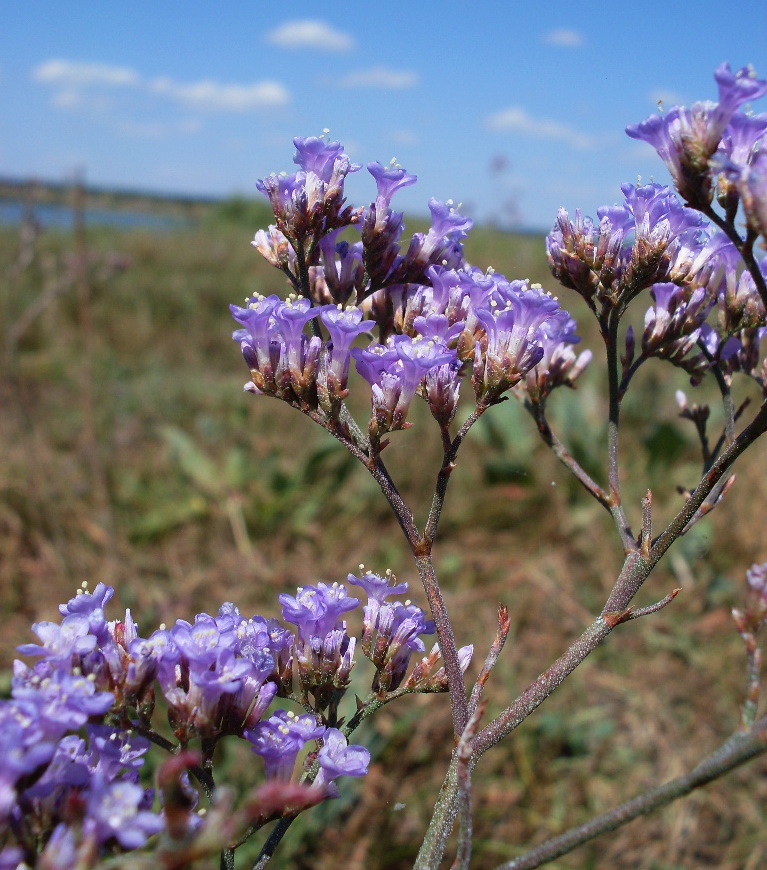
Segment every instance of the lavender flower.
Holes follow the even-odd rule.
[[[97,842],[103,844],[115,839],[125,850],[134,850],[144,846],[148,838],[160,832],[164,825],[162,817],[143,808],[145,793],[139,785],[123,781],[111,782],[97,772],[91,779],[88,792],[86,828],[92,830]]]
[[[622,310],[640,292],[656,283],[671,281],[680,285],[693,281],[693,266],[709,240],[708,226],[699,213],[683,207],[667,187],[653,184],[636,187],[626,184],[621,189],[625,197],[622,205],[598,208],[599,225],[597,229],[590,218],[583,219],[578,211],[574,224],[565,210],[560,209],[555,226],[547,238],[547,254],[552,273],[563,285],[577,291],[596,313],[596,302],[601,302],[603,309],[617,306]]]
[[[586,350],[577,356],[572,347],[581,340],[575,334],[576,322],[565,310],[561,311],[545,321],[539,329],[539,342],[544,351],[537,364],[526,373],[518,385],[534,403],[543,403],[554,388],[564,385],[574,389],[576,380],[592,359],[592,351]]]
[[[351,353],[356,361],[358,371],[372,386],[372,414],[369,427],[371,438],[376,444],[384,433],[409,427],[406,418],[412,400],[429,371],[454,363],[456,355],[438,342],[412,339],[408,336],[395,336],[385,345],[372,345],[366,350],[353,349]],[[449,381],[456,379],[457,370],[449,368],[443,371],[442,379]],[[435,402],[439,400],[435,393]]]
[[[298,631],[295,652],[300,683],[304,696],[310,693],[314,696],[316,709],[320,711],[336,701],[345,691],[348,686],[350,673],[354,665],[355,638],[349,638],[342,615],[358,606],[358,599],[349,597],[344,587],[336,582],[331,586],[319,582],[317,586],[299,587],[296,597],[285,594],[279,596],[283,609],[283,618],[297,626]]]
[[[406,253],[403,258],[402,267],[403,275],[401,279],[402,283],[417,281],[429,265],[441,265],[449,269],[461,268],[464,264],[463,248],[460,243],[466,236],[473,225],[473,221],[460,214],[451,201],[443,203],[433,198],[428,203],[432,219],[431,226],[427,234],[416,233],[413,237]]]
[[[300,752],[309,741],[322,738],[326,731],[325,727],[318,724],[314,717],[308,714],[298,715],[288,711],[278,710],[266,720],[259,723],[252,729],[245,732],[244,736],[250,742],[253,752],[261,756],[264,761],[266,778],[272,780],[290,781],[293,776],[296,760]]]
[[[311,266],[309,270],[311,297],[315,305],[322,305],[330,303],[341,305],[353,304],[364,295],[364,285],[365,271],[363,242],[351,244],[347,240],[337,241],[340,230],[334,230],[324,236],[319,245],[322,264]]]
[[[328,413],[332,413],[339,402],[348,395],[347,385],[352,343],[359,336],[369,331],[375,325],[373,321],[363,320],[362,310],[351,307],[345,309],[331,305],[323,307],[320,311],[320,319],[327,330],[330,338],[325,357],[322,363],[318,379],[319,397],[320,404]]]
[[[493,404],[501,394],[513,386],[540,361],[543,355],[543,349],[539,341],[539,329],[545,321],[561,311],[555,299],[543,292],[539,285],[529,286],[524,280],[501,284],[491,296],[488,308],[477,310],[477,317],[486,331],[486,342],[477,343],[472,381],[478,402]]]
[[[284,302],[275,296],[265,298],[257,295],[248,301],[247,308],[230,305],[232,316],[245,327],[234,331],[233,339],[239,341],[245,360],[251,370],[251,382],[244,388],[255,393],[275,396],[295,405],[317,407],[316,382],[321,342],[319,338],[307,339],[303,329],[308,322],[319,315],[319,309],[312,308],[309,300],[290,297]]]
[[[320,767],[314,782],[315,786],[326,788],[340,776],[362,777],[366,775],[370,759],[370,752],[361,746],[349,745],[347,740],[339,730],[334,728],[328,728],[323,737],[323,745],[318,754],[318,759]]]
[[[714,302],[703,287],[698,287],[688,296],[683,289],[669,283],[661,283],[653,286],[650,291],[656,305],[646,311],[645,326],[642,337],[642,351],[647,356],[656,356],[667,360],[691,373],[696,383],[710,364],[701,354],[689,359],[687,355],[696,345],[701,333],[701,328]]]
[[[344,184],[346,176],[360,168],[360,164],[352,164],[339,143],[324,141],[315,137],[297,138],[293,140],[297,150],[293,160],[302,170],[292,175],[271,175],[257,182],[257,188],[269,198],[276,221],[276,227],[294,248],[304,249],[307,243],[314,244],[326,233],[359,221],[362,211],[344,207]]]
[[[694,207],[706,207],[712,200],[712,187],[708,162],[719,146],[726,128],[738,107],[767,93],[767,82],[757,79],[752,69],[745,67],[733,74],[728,64],[721,64],[714,73],[719,89],[719,103],[697,102],[690,108],[674,107],[664,116],[652,116],[639,124],[630,126],[625,130],[629,136],[650,143],[669,169],[677,189],[684,199]]]

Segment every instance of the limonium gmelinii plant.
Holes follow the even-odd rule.
[[[733,483],[732,465],[767,429],[767,367],[763,347],[767,321],[767,117],[743,108],[767,93],[767,84],[748,67],[733,73],[725,63],[715,71],[719,100],[674,108],[627,129],[628,135],[652,145],[669,170],[675,189],[655,183],[622,186],[622,202],[598,209],[596,219],[560,210],[545,244],[560,297],[576,293],[587,303],[605,343],[607,446],[601,483],[578,463],[550,425],[546,407],[555,389],[574,386],[593,354],[578,350],[577,324],[554,292],[528,281],[478,269],[465,260],[463,243],[473,224],[452,204],[430,200],[431,228],[408,238],[392,198],[417,179],[395,164],[368,164],[377,193],[366,208],[346,204],[345,177],[361,170],[335,141],[295,138],[297,172],[266,177],[257,184],[274,211],[274,223],[255,235],[254,247],[287,281],[285,296],[256,294],[231,309],[253,397],[286,403],[332,435],[375,480],[398,522],[429,605],[426,613],[407,598],[408,585],[386,571],[338,568],[345,580],[308,579],[294,594],[280,594],[276,615],[243,615],[234,602],[147,633],[130,615],[109,614],[113,589],[100,583],[60,606],[60,620],[34,624],[37,643],[24,644],[14,668],[11,697],[0,705],[3,765],[0,774],[1,867],[49,868],[235,866],[239,846],[262,837],[255,869],[266,866],[296,817],[349,788],[349,778],[366,776],[371,754],[354,740],[358,726],[385,705],[414,693],[449,693],[454,743],[452,758],[415,866],[437,868],[457,825],[456,869],[469,867],[472,845],[472,775],[482,755],[511,734],[618,626],[668,606],[679,589],[640,609],[632,600],[672,544],[721,501]],[[500,606],[496,638],[461,638],[443,598],[432,556],[443,506],[461,445],[478,419],[511,396],[523,404],[545,443],[613,520],[623,564],[600,613],[563,654],[492,719],[487,716],[482,694],[510,630],[508,610]],[[682,493],[676,514],[663,529],[654,527],[652,491],[636,506],[623,500],[620,440],[621,404],[638,370],[645,364],[675,366],[692,387],[711,379],[721,395],[724,423],[721,434],[708,432],[710,409],[677,392],[680,416],[693,424],[703,454],[700,480]],[[760,644],[767,618],[767,562],[750,567],[734,619],[745,646],[747,684],[738,731],[691,771],[536,847],[517,844],[520,856],[500,866],[510,870],[537,867],[607,831],[685,794],[767,750],[767,718],[759,709]],[[404,499],[386,465],[386,447],[395,432],[411,428],[411,408],[425,401],[444,455],[422,524]],[[223,741],[238,741],[251,749],[254,789],[238,799],[216,778],[217,749]],[[731,387],[736,377],[754,381],[763,399],[758,408],[734,404]],[[367,696],[349,697],[350,675],[368,659]],[[368,419],[354,419],[346,400],[352,392],[371,396]],[[159,752],[154,787],[141,776],[149,752]],[[623,318],[638,307],[646,311],[641,335]]]

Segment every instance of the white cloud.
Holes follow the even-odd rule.
[[[348,34],[334,28],[325,22],[318,20],[304,19],[286,22],[268,33],[267,40],[273,44],[286,48],[309,48],[334,52],[343,52],[351,50],[355,44],[354,39]]]
[[[52,104],[57,108],[68,110],[90,110],[103,111],[111,107],[111,100],[105,96],[103,88],[130,86],[171,99],[194,109],[244,113],[250,111],[284,105],[290,101],[290,94],[280,82],[268,80],[243,84],[237,83],[221,83],[211,80],[183,83],[164,76],[148,81],[131,68],[53,59],[40,64],[32,72],[33,80],[53,88]]]
[[[111,107],[112,101],[103,94],[88,94],[74,88],[67,87],[55,93],[52,99],[52,103],[56,108],[68,111],[88,111],[103,112]]]
[[[553,46],[574,48],[581,47],[584,43],[584,38],[582,34],[576,30],[565,28],[559,28],[546,33],[543,37],[543,42]]]
[[[201,123],[196,119],[189,119],[176,123],[152,122],[138,122],[130,120],[122,120],[116,126],[117,132],[124,136],[143,139],[160,139],[178,135],[194,135],[202,129]]]
[[[555,121],[533,118],[523,109],[519,107],[510,107],[498,112],[486,119],[485,126],[495,130],[507,130],[540,139],[557,140],[565,141],[580,149],[587,149],[593,147],[593,140],[570,127]]]
[[[93,85],[112,86],[134,86],[140,83],[140,77],[133,69],[96,63],[75,62],[58,59],[52,59],[37,66],[32,73],[32,79],[44,83],[71,89]]]
[[[416,86],[419,81],[418,75],[412,71],[391,69],[380,66],[350,73],[339,80],[339,86],[346,88],[376,88],[390,90],[411,88]]]
[[[408,129],[403,128],[392,131],[390,135],[391,140],[396,144],[405,145],[411,145],[418,144],[420,140],[416,133]]]
[[[158,78],[151,82],[150,88],[153,92],[198,109],[240,112],[246,112],[256,109],[283,105],[290,101],[289,93],[283,85],[274,81],[264,81],[248,84],[224,84],[211,80],[204,80],[192,83],[181,83],[168,78]]]

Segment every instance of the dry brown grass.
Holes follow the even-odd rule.
[[[13,348],[6,343],[0,393],[0,591],[4,605],[2,648],[9,665],[15,645],[28,640],[31,621],[51,618],[81,580],[113,582],[121,606],[131,606],[143,630],[235,600],[242,610],[275,614],[277,594],[316,579],[342,579],[360,563],[414,581],[414,573],[395,524],[376,488],[325,434],[288,407],[240,394],[245,371],[230,335],[227,303],[282,286],[248,246],[248,232],[221,228],[173,235],[99,233],[91,236],[90,337],[83,336],[83,316],[73,289],[64,287]],[[765,451],[760,444],[744,462],[735,489],[713,516],[677,545],[640,597],[643,605],[682,585],[683,592],[667,610],[621,627],[502,747],[485,758],[475,774],[476,868],[490,867],[536,842],[690,768],[737,727],[744,657],[727,612],[737,601],[745,567],[767,557],[762,527],[767,488]],[[569,481],[565,472],[535,439],[531,422],[509,401],[468,441],[453,480],[436,557],[461,643],[475,642],[480,660],[494,632],[497,602],[506,602],[512,615],[511,639],[487,688],[490,714],[499,710],[558,655],[599,610],[622,557],[607,516]],[[359,731],[374,758],[368,778],[346,785],[343,799],[308,813],[286,840],[282,866],[394,868],[410,866],[452,744],[447,698],[404,699]],[[762,810],[767,794],[767,764],[759,761],[657,815],[640,820],[550,866],[562,868],[757,868],[766,863]],[[648,409],[675,423],[673,394],[685,377],[661,368],[641,377],[637,397],[626,405],[626,485],[634,518],[649,474],[661,516],[680,504],[674,485],[690,483],[695,472],[694,446],[683,428],[676,442],[658,429]],[[17,237],[3,231],[0,255],[9,275],[3,309],[7,332],[39,295],[53,272],[63,276],[69,241],[55,236],[38,239],[31,265],[16,277]],[[393,474],[423,517],[439,456],[427,414],[415,414],[415,429],[397,435],[387,452]],[[559,429],[587,466],[598,465],[604,451],[599,376],[595,370],[577,393],[553,400]],[[472,259],[514,276],[547,280],[541,241],[480,234]],[[83,377],[94,397],[92,423],[99,463],[93,463],[84,431]],[[128,267],[105,279],[99,265],[116,252]],[[235,535],[240,514],[246,523],[247,539]],[[173,432],[190,437],[185,449]]]

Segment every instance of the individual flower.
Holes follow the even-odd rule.
[[[461,242],[467,235],[473,224],[472,220],[462,215],[451,201],[443,203],[433,198],[428,202],[432,221],[428,234],[416,233],[412,238],[410,244],[401,264],[402,276],[398,279],[403,283],[420,281],[429,265],[440,265],[449,269],[461,268],[465,262]]]
[[[309,267],[311,298],[315,305],[324,305],[330,303],[341,306],[352,305],[365,294],[365,272],[363,242],[350,243],[346,240],[337,241],[341,229],[332,231],[323,237],[319,245],[321,264]]]
[[[257,230],[252,244],[270,264],[285,272],[294,265],[295,253],[287,238],[275,225],[271,225],[265,230]]]
[[[348,394],[347,388],[348,374],[351,355],[351,346],[357,337],[371,330],[375,325],[373,321],[363,320],[363,312],[355,307],[344,308],[340,306],[328,305],[320,309],[320,319],[328,332],[329,338],[325,356],[322,362],[318,378],[318,385],[320,392],[320,403],[328,411]]]
[[[362,746],[349,745],[346,738],[338,729],[328,728],[323,737],[323,744],[318,753],[319,771],[314,781],[315,786],[328,788],[339,776],[361,777],[366,775],[370,759],[370,752]]]
[[[323,738],[327,728],[317,723],[315,717],[308,714],[297,715],[290,711],[278,710],[267,719],[260,722],[253,728],[245,732],[246,739],[250,742],[252,751],[261,756],[264,761],[266,778],[272,780],[290,781],[293,776],[297,757],[309,741]]]

